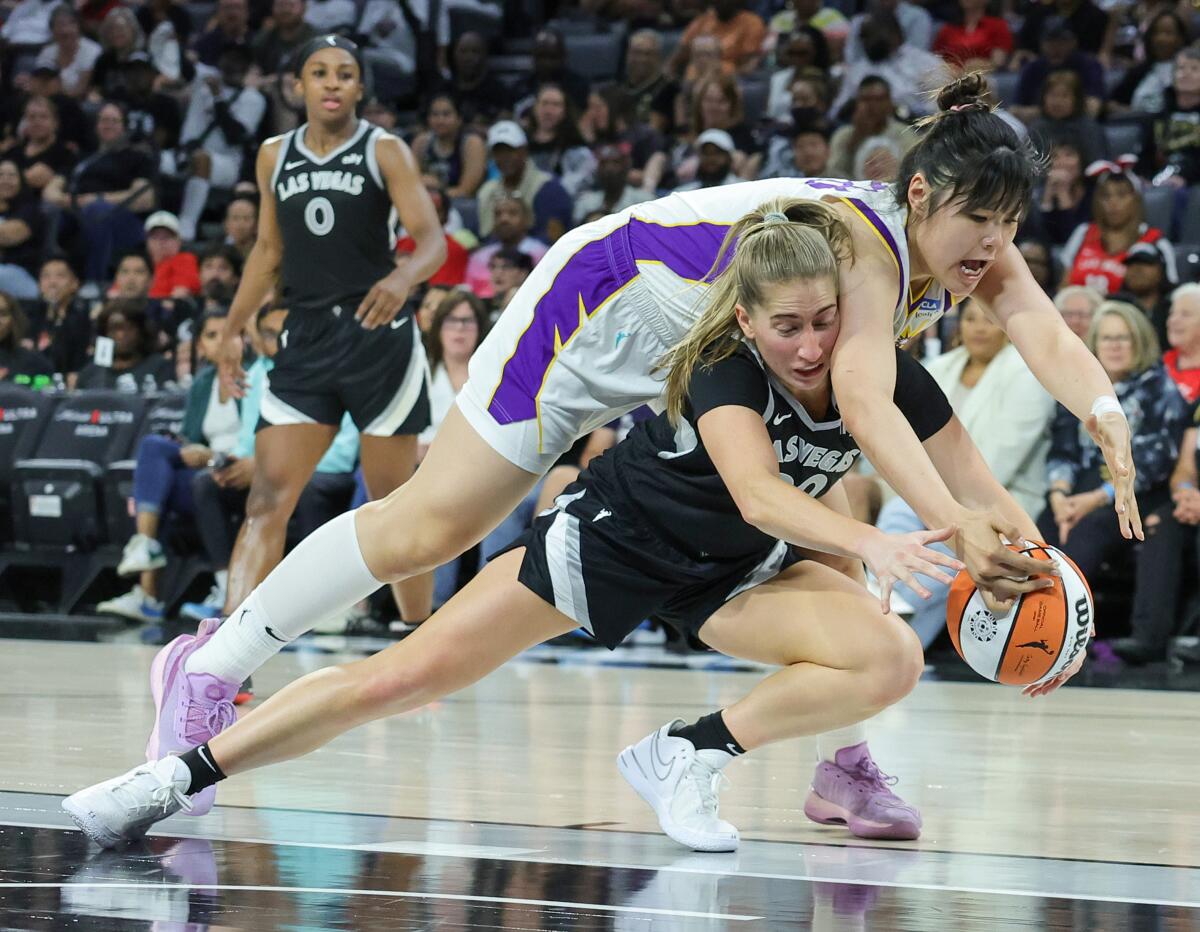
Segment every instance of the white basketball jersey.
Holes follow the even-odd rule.
[[[623,212],[627,225],[630,257],[671,329],[682,335],[698,317],[706,288],[700,283],[712,267],[729,226],[760,204],[776,197],[817,199],[833,198],[849,206],[883,243],[895,263],[898,289],[892,328],[897,342],[907,341],[938,320],[956,301],[942,286],[934,282],[919,294],[911,292],[909,256],[906,235],[907,208],[897,205],[888,183],[815,178],[793,179],[783,178],[741,183],[687,192],[636,205]]]

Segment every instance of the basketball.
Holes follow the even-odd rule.
[[[1093,617],[1093,598],[1087,582],[1073,562],[1057,548],[1037,545],[1024,548],[1009,544],[1010,549],[1057,565],[1061,573],[1051,588],[1021,595],[1006,615],[998,617],[988,610],[971,577],[964,571],[959,573],[951,587],[947,607],[947,624],[954,648],[967,664],[983,677],[1006,685],[1023,686],[1044,682],[1059,674],[1075,660],[1086,647]]]

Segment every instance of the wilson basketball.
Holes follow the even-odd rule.
[[[1037,545],[1023,548],[1010,544],[1010,549],[1057,565],[1062,575],[1054,580],[1054,587],[1022,595],[1005,616],[997,617],[988,610],[972,579],[965,571],[960,572],[951,587],[947,608],[947,622],[950,636],[955,649],[971,668],[985,678],[1007,685],[1024,686],[1049,680],[1064,670],[1086,649],[1093,616],[1093,600],[1089,586],[1073,562],[1057,548]]]

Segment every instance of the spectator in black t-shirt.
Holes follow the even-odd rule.
[[[157,350],[158,337],[142,305],[138,302],[118,299],[107,303],[97,319],[97,335],[112,341],[110,364],[94,361],[85,366],[79,373],[76,387],[80,389],[116,389],[146,393],[156,392],[175,380],[174,365]],[[96,356],[100,355],[101,345],[98,340]]]
[[[48,357],[55,373],[65,375],[67,387],[73,387],[79,370],[86,364],[93,330],[86,309],[78,299],[79,281],[74,270],[63,256],[53,256],[43,261],[39,273],[40,308],[32,315],[30,330],[24,344]]]
[[[464,123],[485,130],[504,114],[512,110],[513,97],[506,84],[493,73],[489,65],[486,39],[477,32],[468,31],[461,34],[453,47],[451,57],[451,78],[448,89],[459,103],[460,113]]]
[[[28,319],[13,296],[0,291],[0,380],[16,382],[37,387],[41,376],[47,384],[53,373],[52,363],[45,356],[23,345],[29,326]]]
[[[1171,293],[1174,287],[1168,278],[1162,254],[1159,250],[1146,243],[1136,243],[1127,253],[1125,259],[1125,275],[1121,290],[1114,299],[1125,300],[1141,309],[1150,321],[1162,347],[1170,347],[1167,335],[1167,321],[1171,308]]]
[[[1108,114],[1122,113],[1130,109],[1139,109],[1139,103],[1149,98],[1159,97],[1171,81],[1175,56],[1189,43],[1189,29],[1180,14],[1170,9],[1161,9],[1150,18],[1142,31],[1142,41],[1145,52],[1144,60],[1130,67],[1120,82],[1113,88],[1108,101]]]
[[[1044,40],[1051,28],[1060,24],[1070,31],[1077,40],[1079,49],[1093,56],[1099,55],[1103,50],[1108,24],[1108,16],[1090,0],[1053,0],[1053,2],[1030,2],[1025,12],[1025,18],[1017,37],[1017,48],[1027,51],[1025,57],[1032,58],[1031,53],[1042,47],[1044,55]]]
[[[1063,140],[1055,144],[1050,154],[1050,162],[1040,195],[1036,200],[1037,209],[1030,218],[1033,224],[1043,236],[1056,246],[1063,246],[1077,227],[1091,221],[1091,200],[1088,196],[1084,175],[1085,160],[1079,146],[1073,142]]]
[[[59,124],[57,108],[49,98],[33,96],[26,102],[17,131],[17,142],[0,153],[0,157],[15,162],[23,174],[25,184],[32,192],[41,193],[54,178],[68,175],[76,162],[75,154],[58,136]]]
[[[1200,183],[1200,48],[1193,44],[1176,55],[1172,82],[1164,94],[1164,106],[1147,127],[1142,148],[1141,173],[1149,178],[1168,168],[1167,177],[1162,180],[1171,186],[1179,188]]]
[[[130,141],[156,153],[174,147],[178,144],[182,120],[180,108],[174,97],[155,90],[155,82],[161,76],[151,57],[146,52],[134,52],[121,66],[124,77],[122,91],[116,98],[126,105]]]
[[[1124,153],[1109,153],[1106,136],[1098,122],[1085,114],[1086,102],[1079,74],[1067,67],[1050,73],[1044,82],[1040,96],[1038,116],[1028,122],[1029,135],[1040,151],[1045,151],[1058,142],[1070,141],[1079,147],[1085,165],[1110,156],[1116,157]]]
[[[251,43],[254,65],[263,76],[274,76],[291,71],[291,57],[298,48],[318,34],[316,30],[304,20],[305,0],[273,0],[271,11],[272,27],[260,30]]]
[[[1103,67],[1095,57],[1079,48],[1080,43],[1076,34],[1060,17],[1045,22],[1041,37],[1041,56],[1030,61],[1021,69],[1016,92],[1017,104],[1011,108],[1012,114],[1027,122],[1036,117],[1043,86],[1050,72],[1067,69],[1077,72],[1082,82],[1086,100],[1085,112],[1093,118],[1098,116],[1106,93]]]
[[[43,218],[35,195],[24,188],[19,168],[13,160],[0,158],[0,291],[22,300],[35,300],[38,295],[37,281],[34,277],[43,249],[44,237]]]
[[[134,52],[145,50],[146,45],[145,36],[133,12],[125,7],[115,7],[105,16],[99,35],[104,50],[96,61],[92,77],[93,92],[101,98],[110,97],[120,92],[124,76],[120,67]]]
[[[144,151],[130,145],[127,137],[126,112],[120,104],[109,100],[100,107],[96,120],[97,151],[81,161],[65,184],[58,177],[46,187],[45,198],[52,204],[70,212],[67,218],[81,240],[86,257],[85,276],[89,283],[107,279],[114,253],[142,244],[145,238],[142,222],[138,215],[152,210],[156,200],[155,181],[157,174],[153,157]]]
[[[30,97],[44,97],[52,102],[57,111],[58,123],[57,137],[74,154],[88,149],[91,131],[90,121],[79,101],[63,93],[61,75],[55,67],[37,66],[30,75]],[[26,100],[19,100],[16,122],[20,119]]]
[[[195,44],[195,52],[201,63],[217,68],[222,53],[231,47],[248,45],[252,38],[249,23],[249,8],[247,0],[218,0],[215,17],[216,22],[213,28],[199,37]]]
[[[565,42],[561,33],[555,29],[543,28],[536,34],[532,55],[532,70],[521,85],[517,95],[518,100],[517,109],[519,113],[527,105],[532,104],[532,100],[538,89],[545,84],[553,83],[562,87],[576,108],[580,110],[586,107],[589,85],[588,80],[569,70]]]
[[[637,121],[651,126],[659,132],[666,135],[674,130],[674,105],[680,91],[680,84],[665,73],[661,37],[655,30],[643,29],[631,34],[627,44],[625,70],[622,86],[634,99],[634,107]]]

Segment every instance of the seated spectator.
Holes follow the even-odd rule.
[[[289,72],[291,67],[291,57],[303,44],[320,34],[313,26],[305,21],[306,5],[305,0],[272,0],[270,27],[265,26],[256,34],[251,42],[253,64],[259,74],[269,79],[275,76]]]
[[[154,86],[161,76],[149,54],[139,51],[131,54],[121,66],[123,83],[116,97],[127,109],[130,142],[141,145],[153,153],[165,151],[178,146],[182,122],[182,114],[179,104],[174,97],[156,90]]]
[[[509,247],[505,247],[493,254],[488,267],[491,280],[493,295],[487,302],[487,307],[489,323],[493,323],[508,306],[516,292],[528,277],[533,267],[533,260],[528,254]]]
[[[1022,239],[1017,242],[1018,248],[1036,282],[1048,296],[1053,295],[1055,288],[1060,277],[1056,272],[1053,255],[1045,242],[1035,239]]]
[[[354,31],[357,19],[357,7],[353,0],[308,0],[304,14],[305,20],[315,31],[319,35],[330,33],[343,33],[348,34]]]
[[[252,196],[240,195],[230,201],[226,209],[223,224],[223,243],[234,247],[241,256],[243,260],[247,259],[257,239],[258,203]]]
[[[1103,295],[1093,288],[1086,286],[1070,285],[1060,289],[1054,297],[1054,302],[1069,329],[1081,339],[1086,342],[1096,310],[1105,300]]]
[[[696,141],[696,148],[699,154],[694,179],[677,186],[674,191],[678,193],[737,183],[742,179],[733,173],[734,160],[737,152],[732,139],[726,131],[718,129],[709,129],[700,134]]]
[[[432,323],[433,314],[451,289],[447,287],[430,285],[425,290],[421,297],[420,303],[415,314],[416,323],[423,339],[427,339]]]
[[[147,38],[147,50],[164,85],[177,86],[192,78],[194,70],[194,64],[181,52],[188,47],[192,31],[191,19],[185,9],[173,0],[149,0],[136,9],[138,22]]]
[[[1188,283],[1177,288],[1172,295],[1166,326],[1169,349],[1164,353],[1163,362],[1186,402],[1193,406],[1200,398],[1200,284]]]
[[[562,87],[552,83],[539,86],[525,121],[525,128],[530,159],[537,168],[557,178],[571,198],[590,186],[595,169],[595,159],[580,133],[577,114]]]
[[[444,232],[447,250],[447,257],[443,264],[427,281],[432,285],[455,286],[466,282],[468,273],[469,251],[446,231],[449,214],[449,199],[445,190],[441,188],[427,186],[427,190],[434,205]],[[401,258],[412,254],[416,248],[415,240],[407,234],[396,242],[396,251]]]
[[[863,34],[864,29],[873,14],[877,12],[885,14],[897,24],[897,41],[922,51],[930,51],[934,37],[934,27],[931,15],[922,5],[904,0],[875,0],[867,8],[866,12],[855,15],[851,20],[844,52],[844,59],[847,65],[859,64],[870,58],[866,47],[868,43]]]
[[[475,196],[486,175],[487,165],[487,147],[482,137],[472,130],[466,130],[455,99],[449,94],[437,93],[429,101],[425,117],[428,129],[413,140],[413,153],[422,172],[437,179],[439,187],[446,188],[449,197],[454,198]]]
[[[232,46],[221,52],[219,73],[200,69],[191,88],[189,104],[180,135],[181,151],[163,154],[163,172],[189,165],[190,174],[185,185],[180,217],[181,235],[187,241],[195,240],[197,226],[204,211],[211,188],[231,190],[241,177],[244,156],[255,138],[266,112],[266,101],[261,92],[244,84],[250,61],[248,51],[243,46]]]
[[[32,316],[27,346],[50,358],[54,373],[63,376],[65,387],[74,388],[79,371],[87,364],[89,348],[92,340],[92,328],[86,307],[78,298],[80,283],[73,268],[63,256],[52,256],[42,262],[39,272],[40,305]]]
[[[1040,150],[1047,151],[1059,143],[1066,142],[1077,146],[1085,166],[1109,156],[1107,141],[1101,126],[1085,112],[1086,103],[1081,82],[1077,73],[1067,68],[1051,73],[1043,84],[1037,116],[1028,122],[1029,134]],[[1123,153],[1111,153],[1116,156]]]
[[[492,234],[488,243],[477,249],[470,257],[467,270],[467,284],[475,295],[485,299],[493,296],[489,264],[493,255],[503,248],[513,248],[530,255],[535,265],[544,256],[548,248],[545,243],[529,235],[530,229],[530,215],[528,205],[520,198],[505,195],[495,206]]]
[[[527,136],[518,123],[501,120],[488,131],[488,147],[500,175],[484,183],[478,194],[480,234],[486,237],[491,236],[496,204],[501,198],[512,195],[523,200],[533,216],[533,230],[535,235],[552,243],[570,227],[572,219],[571,197],[557,180],[530,163]]]
[[[155,180],[157,173],[151,156],[129,144],[127,135],[126,116],[122,105],[108,101],[100,107],[96,119],[97,151],[77,165],[66,182],[58,176],[46,187],[44,197],[52,205],[69,212],[66,217],[84,246],[86,279],[90,284],[107,280],[113,255],[140,245],[144,240],[143,224],[138,214],[149,213],[156,200]]]
[[[55,177],[63,178],[70,174],[76,163],[75,153],[59,137],[59,122],[57,108],[48,97],[31,96],[25,104],[22,118],[17,130],[17,141],[0,153],[0,158],[13,161],[21,170],[25,184],[31,191],[40,194]]]
[[[113,389],[150,394],[161,390],[175,382],[174,364],[157,350],[158,336],[142,303],[117,299],[106,303],[96,322],[97,338],[92,361],[80,370],[75,387],[82,389]]]
[[[1163,94],[1172,83],[1175,57],[1190,42],[1189,29],[1178,12],[1168,9],[1160,9],[1151,16],[1144,26],[1142,44],[1145,58],[1128,69],[1109,95],[1108,106],[1109,114],[1122,113],[1132,109],[1143,112],[1156,112],[1163,107]]]
[[[836,130],[831,138],[828,171],[832,177],[851,179],[891,180],[895,175],[901,158],[916,143],[916,138],[908,127],[896,119],[889,84],[879,76],[868,76],[861,81],[855,97],[849,123]],[[870,140],[882,139],[892,142],[897,152],[878,155],[868,164],[866,176],[856,171],[855,161],[860,149]]]
[[[548,83],[555,84],[562,88],[578,112],[585,108],[590,87],[589,81],[569,68],[565,40],[561,32],[552,28],[542,28],[536,33],[532,53],[532,67],[530,73],[526,75],[515,94],[516,100],[514,111],[520,115],[531,105],[539,88]]]
[[[187,385],[200,364],[194,335],[202,320],[209,314],[225,314],[231,305],[238,286],[243,265],[240,254],[230,245],[214,244],[206,249],[200,258],[199,271],[200,293],[198,299],[188,296],[163,302],[158,325],[174,343],[174,355],[176,378],[179,384]]]
[[[0,28],[0,39],[13,50],[19,52],[31,52],[44,46],[52,40],[50,21],[53,12],[59,5],[62,0],[20,0],[11,9]]]
[[[932,50],[951,64],[959,67],[985,65],[996,68],[1003,67],[1013,50],[1013,36],[1006,20],[1001,17],[987,15],[987,0],[958,0],[958,11],[954,20],[941,26],[933,41]]]
[[[935,103],[930,93],[940,82],[945,67],[940,58],[927,50],[907,42],[896,15],[880,9],[863,21],[860,30],[863,54],[861,58],[848,62],[842,81],[841,90],[833,105],[834,114],[839,113],[857,92],[865,77],[874,76],[884,79],[891,90],[895,104],[912,114],[924,116],[934,112]]]
[[[724,72],[743,74],[754,71],[761,61],[763,45],[767,35],[766,26],[761,17],[747,9],[744,0],[713,0],[702,14],[694,18],[683,33],[669,69],[674,73],[680,73],[690,44],[699,36],[713,36],[720,42],[722,64]]]
[[[51,101],[57,110],[58,122],[57,138],[65,144],[70,152],[75,153],[88,149],[90,145],[90,119],[85,113],[81,102],[63,93],[61,79],[56,69],[37,66],[30,75],[29,96],[21,98],[15,97],[6,102],[0,102],[0,119],[5,121],[5,135],[10,139],[16,135],[17,127],[24,106],[30,97],[43,97]],[[10,118],[14,112],[18,115],[16,121]]]
[[[164,606],[157,596],[156,574],[168,563],[166,552],[158,537],[164,517],[191,518],[195,513],[191,485],[199,471],[228,457],[236,447],[240,429],[239,413],[241,401],[224,390],[211,364],[200,373],[189,389],[184,420],[178,438],[153,433],[143,437],[138,446],[134,476],[135,533],[125,545],[117,570],[118,576],[140,576],[139,582],[127,593],[97,605],[97,611],[144,622],[161,620]],[[220,339],[225,313],[210,313],[204,320],[199,341],[199,355],[204,360],[212,359]]]
[[[113,99],[123,91],[124,77],[122,66],[134,52],[145,51],[146,44],[144,33],[133,12],[128,7],[118,6],[107,13],[100,28],[99,36],[102,49],[94,64],[91,82],[93,99]]]
[[[762,160],[762,149],[745,117],[743,92],[737,81],[729,76],[717,76],[696,86],[690,105],[689,122],[693,139],[711,128],[726,132],[736,146],[735,171],[740,177],[749,180],[755,179]]]
[[[1174,253],[1170,243],[1159,229],[1151,227],[1143,221],[1142,200],[1134,178],[1122,172],[1108,172],[1099,177],[1096,184],[1092,207],[1093,222],[1079,227],[1072,234],[1063,250],[1062,261],[1067,270],[1064,284],[1089,285],[1104,294],[1112,294],[1119,290],[1125,276],[1125,259],[1130,248],[1136,243],[1149,243],[1162,254],[1169,282],[1176,281]]]
[[[786,6],[769,21],[769,32],[778,38],[775,47],[778,53],[779,43],[783,41],[782,37],[807,29],[814,29],[820,32],[826,43],[830,61],[842,59],[844,46],[850,30],[850,23],[842,12],[835,7],[822,5],[821,0],[789,0]]]
[[[1027,513],[1037,515],[1042,509],[1046,492],[1046,456],[1049,445],[1048,429],[1055,413],[1055,401],[1040,384],[1002,330],[977,303],[968,299],[959,311],[961,346],[933,358],[927,366],[998,481]],[[924,601],[906,585],[897,586],[899,593],[916,609],[910,622],[927,648],[943,631],[949,586],[923,577],[922,582],[934,595]],[[897,496],[884,505],[876,524],[888,534],[923,530],[923,524],[909,505]]]
[[[1155,182],[1179,188],[1200,183],[1200,50],[1200,46],[1192,45],[1176,55],[1172,85],[1164,92],[1162,107],[1147,124],[1139,168],[1143,175],[1155,178]]]
[[[587,111],[580,120],[580,131],[586,143],[594,148],[609,145],[617,146],[629,156],[628,183],[636,188],[643,185],[646,165],[651,157],[665,148],[664,137],[651,126],[638,122],[635,110],[635,100],[625,89],[615,84],[605,84],[594,88],[589,95]]]
[[[831,173],[829,162],[831,151],[828,125],[822,117],[812,120],[796,119],[788,131],[786,146],[775,150],[762,174],[764,178],[799,177],[828,177]]]
[[[635,204],[644,202],[652,197],[649,193],[628,183],[630,164],[629,155],[618,145],[604,145],[596,150],[597,166],[595,177],[595,188],[579,194],[575,201],[575,224],[582,223],[585,216],[598,210],[606,214],[618,212]]]
[[[621,86],[633,99],[634,122],[652,127],[661,134],[668,134],[674,130],[674,102],[680,91],[679,85],[664,69],[661,35],[653,29],[640,29],[631,34],[627,43],[624,74]]]
[[[461,34],[453,45],[451,56],[451,77],[447,89],[458,103],[464,124],[485,130],[502,116],[512,111],[513,97],[506,84],[497,77],[490,66],[486,39],[478,32],[468,31]]]
[[[1126,271],[1120,294],[1122,299],[1136,306],[1147,315],[1162,346],[1168,345],[1167,330],[1167,320],[1171,305],[1171,285],[1168,279],[1162,253],[1152,245],[1140,242],[1130,249],[1125,259]]]
[[[1063,140],[1055,144],[1050,153],[1049,168],[1036,203],[1037,208],[1032,218],[1042,235],[1052,244],[1058,246],[1064,245],[1075,230],[1091,220],[1091,203],[1087,195],[1084,173],[1084,159],[1079,146],[1075,142]]]
[[[88,91],[94,66],[102,50],[99,44],[82,35],[80,17],[74,8],[66,3],[61,3],[53,9],[50,19],[50,26],[53,42],[40,52],[36,61],[37,66],[56,69],[61,77],[63,92],[74,98],[83,98]]]
[[[1077,34],[1060,18],[1054,18],[1046,23],[1040,39],[1041,56],[1031,60],[1021,68],[1016,91],[1016,104],[1011,109],[1018,118],[1028,122],[1036,117],[1043,86],[1051,72],[1067,69],[1076,72],[1080,78],[1084,89],[1086,114],[1094,118],[1099,116],[1106,92],[1103,67],[1097,59],[1078,48]]]
[[[187,298],[198,294],[201,289],[197,256],[182,250],[179,219],[167,211],[156,211],[145,222],[146,248],[154,269],[154,276],[149,294],[150,298]]]
[[[1113,383],[1118,399],[1130,420],[1138,512],[1149,516],[1169,499],[1168,479],[1176,462],[1187,415],[1187,406],[1161,361],[1158,344],[1148,320],[1136,307],[1111,300],[1098,307],[1086,341]],[[1114,492],[1101,452],[1078,419],[1060,404],[1052,428],[1051,449],[1047,459],[1048,505],[1037,522],[1045,543],[1059,547],[1073,560],[1085,578],[1096,579],[1103,563],[1130,553],[1113,508]]]
[[[777,69],[770,77],[766,115],[775,121],[786,122],[790,120],[790,112],[796,106],[792,98],[792,86],[797,76],[814,69],[823,74],[828,73],[831,63],[830,52],[821,33],[810,26],[805,26],[786,36],[777,53]]]
[[[1185,560],[1195,566],[1200,555],[1200,474],[1197,468],[1200,440],[1196,417],[1200,408],[1194,408],[1180,445],[1179,455],[1169,482],[1171,499],[1152,514],[1143,515],[1144,540],[1137,557],[1137,571],[1130,622],[1131,635],[1110,641],[1113,652],[1126,664],[1137,666],[1166,659],[1168,642],[1180,626],[1189,593],[1183,587]]]
[[[148,299],[151,283],[153,279],[153,270],[149,258],[144,252],[135,250],[126,253],[118,260],[112,285],[108,293],[108,297],[143,301]]]
[[[1025,16],[1017,37],[1017,46],[1025,52],[1024,57],[1033,57],[1034,50],[1046,48],[1042,42],[1050,32],[1060,29],[1066,29],[1077,39],[1078,47],[1091,56],[1100,56],[1104,49],[1108,27],[1108,15],[1091,0],[1053,0],[1048,3],[1029,4],[1024,10]]]
[[[38,285],[35,277],[42,254],[45,236],[42,214],[36,195],[26,189],[18,166],[12,159],[0,158],[0,291],[21,300],[35,300],[38,296]]]
[[[48,358],[24,345],[29,329],[29,321],[16,299],[10,295],[0,292],[0,381],[14,382],[38,389],[49,386],[54,370],[52,364]]]
[[[357,6],[362,12],[355,31],[365,39],[364,55],[369,65],[384,61],[407,75],[412,75],[420,85],[445,73],[448,62],[448,49],[450,42],[450,4],[410,3],[402,5],[390,0],[367,0]],[[433,46],[427,53],[422,47],[417,37],[424,34]],[[430,24],[431,11],[437,9],[437,23]]]
[[[259,358],[247,369],[247,388],[241,404],[238,442],[225,467],[203,470],[194,477],[192,488],[196,523],[205,552],[214,570],[215,584],[203,603],[184,603],[180,615],[194,621],[225,614],[233,608],[229,604],[229,570],[238,531],[244,519],[251,481],[255,470],[255,439],[261,405],[288,312],[267,305],[256,314],[256,325],[248,330]],[[288,540],[296,542],[347,509],[354,491],[354,472],[359,453],[359,433],[348,413],[297,501],[289,526]]]
[[[248,0],[217,0],[214,27],[196,39],[194,49],[199,62],[211,68],[219,68],[222,55],[231,48],[247,49],[254,36],[250,28]],[[334,31],[317,27],[318,33]],[[316,3],[309,4],[310,14]]]

